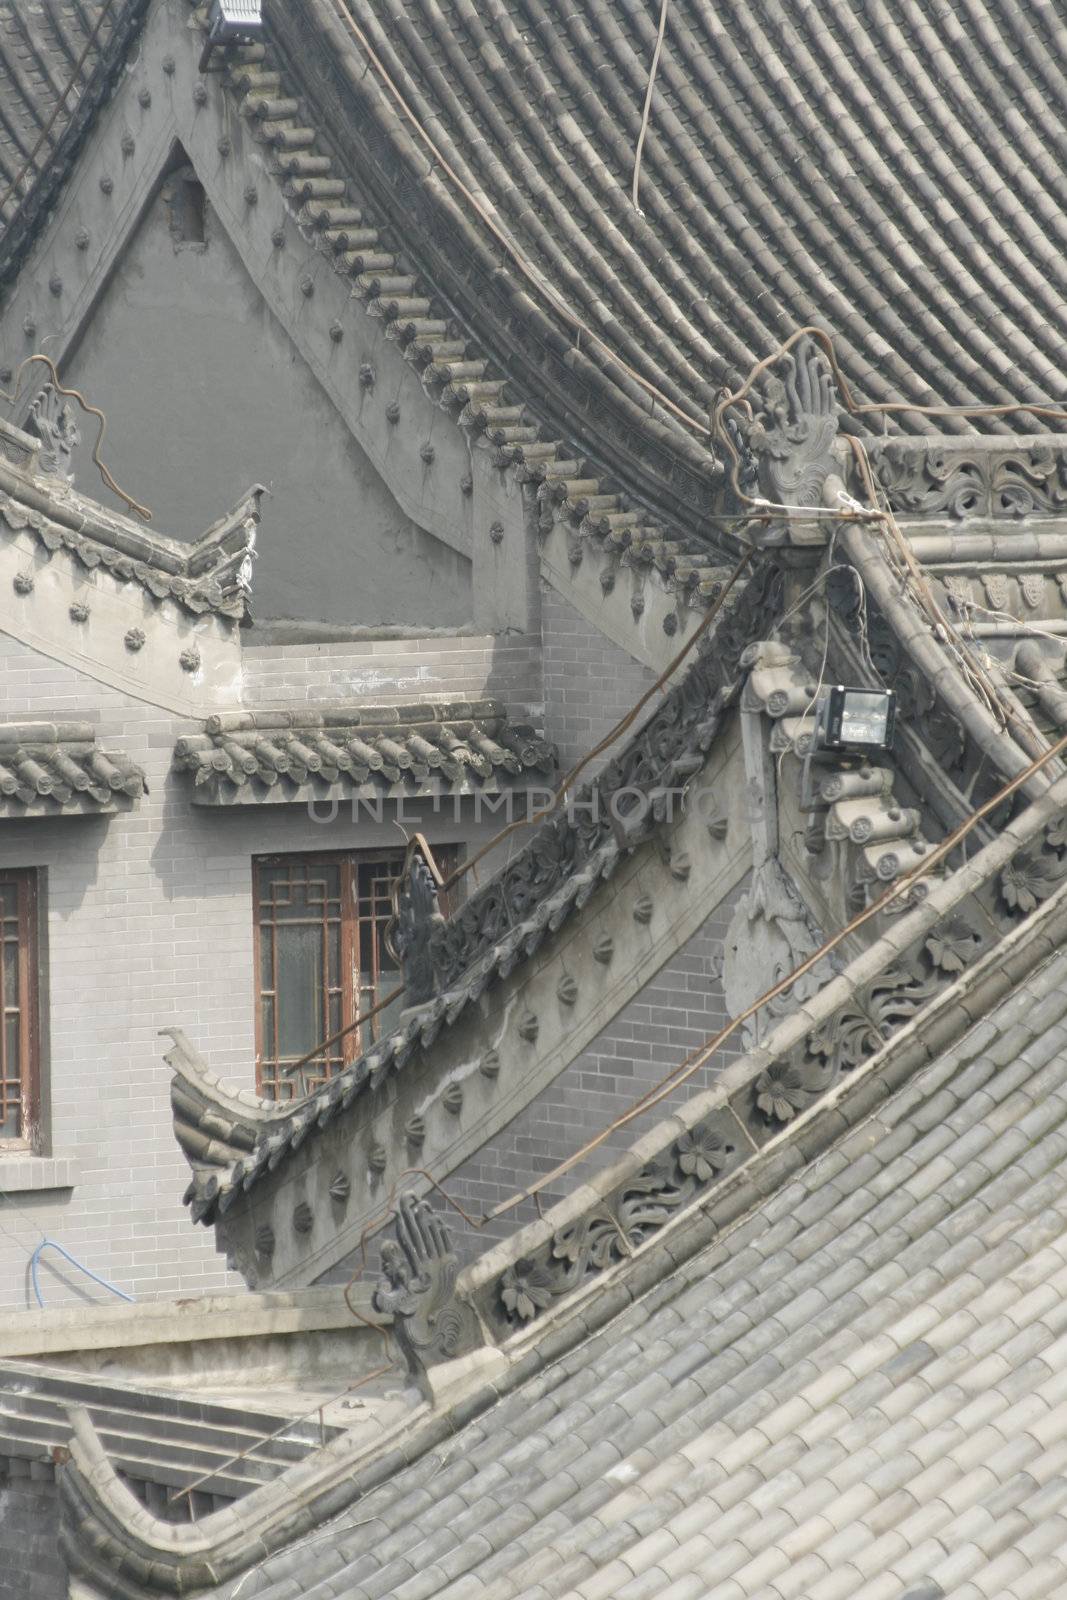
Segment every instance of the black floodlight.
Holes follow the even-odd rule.
[[[851,752],[866,753],[889,750],[892,744],[895,719],[895,694],[891,691],[875,691],[835,685],[820,699],[813,741],[813,753]]]
[[[228,44],[238,42],[254,42],[263,28],[262,0],[212,0],[208,26],[209,39],[212,44]]]
[[[208,21],[208,30],[199,63],[199,72],[206,72],[214,47],[253,43],[261,37],[263,28],[262,0],[212,0]]]

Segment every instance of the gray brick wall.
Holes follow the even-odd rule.
[[[535,1182],[616,1118],[728,1021],[721,981],[723,942],[734,903],[745,887],[744,881],[581,1055],[529,1106],[446,1182],[447,1194],[475,1219]],[[557,1184],[540,1195],[545,1209],[613,1160],[641,1134],[685,1100],[709,1087],[724,1066],[742,1052],[739,1035],[674,1093],[621,1129]],[[476,1231],[449,1207],[449,1224],[463,1259],[469,1259],[538,1215],[534,1201],[528,1201]]]
[[[341,815],[329,826],[316,826],[302,808],[270,806],[219,814],[191,806],[187,780],[169,772],[174,740],[191,725],[0,636],[0,720],[76,718],[92,721],[103,744],[125,752],[146,767],[150,793],[133,812],[112,818],[0,822],[0,866],[45,870],[50,995],[47,1020],[53,1154],[77,1161],[80,1175],[73,1190],[4,1190],[4,1151],[0,1156],[0,1310],[33,1305],[26,1263],[44,1234],[138,1299],[243,1287],[215,1250],[212,1232],[192,1226],[181,1199],[189,1171],[173,1139],[160,1026],[181,1025],[212,1068],[236,1084],[252,1085],[254,1074],[251,857],[263,853],[398,845],[396,823]],[[539,691],[529,641],[517,640],[499,651],[486,639],[450,652],[445,639],[423,661],[462,694],[524,683],[516,717]],[[259,701],[279,703],[283,693],[348,693],[336,648],[284,649],[280,666],[265,651],[249,675],[274,690]],[[49,1307],[109,1297],[47,1254],[40,1281]],[[450,804],[438,816],[412,808],[432,840],[466,840],[471,849],[497,829],[499,819],[457,823]],[[377,662],[374,696],[412,698],[411,687],[396,680],[397,666],[418,652],[370,651]]]
[[[476,1218],[543,1176],[614,1119],[727,1021],[721,982],[722,942],[740,886],[572,1065],[540,1097],[448,1180],[447,1193]],[[657,675],[616,646],[550,585],[542,584],[543,668],[546,734],[559,746],[561,771],[576,762],[631,710]],[[618,1131],[561,1183],[540,1197],[545,1208],[613,1159],[638,1135],[668,1113],[672,1105],[707,1087],[725,1063],[741,1052],[739,1041],[731,1041],[724,1051],[664,1102]],[[464,1260],[538,1215],[532,1200],[479,1230],[470,1229],[454,1210],[448,1222]],[[605,752],[580,779],[596,773],[614,752]],[[641,721],[656,709],[658,695],[642,715]]]
[[[52,1469],[45,1464],[9,1460],[0,1458],[0,1600],[66,1600],[68,1585],[65,1567],[58,1549],[58,1499]]]
[[[561,769],[565,771],[589,751],[634,705],[642,693],[655,681],[656,674],[615,645],[550,585],[542,584],[543,668],[546,734],[559,748]],[[606,754],[591,765],[580,781],[596,773],[610,757]],[[642,717],[655,711],[657,696]]]
[[[495,696],[510,708],[515,720],[534,720],[539,727],[543,713],[539,638],[525,635],[494,636],[488,635],[437,636],[419,639],[371,639],[311,645],[274,644],[256,645],[254,628],[243,653],[243,678],[246,703],[267,706],[287,706],[331,700],[347,700],[386,704],[429,696]]]

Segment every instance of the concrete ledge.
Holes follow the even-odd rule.
[[[231,1338],[240,1339],[337,1329],[358,1331],[360,1326],[349,1311],[341,1288],[317,1288],[294,1292],[248,1293],[155,1301],[136,1305],[106,1305],[26,1313],[0,1321],[0,1359],[28,1358],[104,1349],[108,1350]],[[388,1325],[392,1320],[374,1311],[370,1302],[371,1289],[356,1285],[351,1295],[361,1314],[374,1324]]]
[[[26,1153],[0,1156],[0,1192],[16,1193],[35,1192],[73,1188],[81,1178],[81,1162],[74,1157],[41,1157]]]

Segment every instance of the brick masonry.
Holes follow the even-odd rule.
[[[606,1127],[728,1021],[722,989],[723,944],[735,900],[745,887],[744,880],[679,952],[669,960],[637,996],[547,1090],[447,1181],[446,1191],[470,1216],[479,1217],[534,1183]],[[632,1141],[685,1100],[709,1087],[722,1068],[742,1052],[740,1033],[687,1082],[641,1116],[618,1130],[560,1181],[541,1193],[542,1207],[547,1208],[598,1170],[612,1162]],[[529,1199],[479,1230],[472,1229],[449,1207],[449,1227],[464,1261],[537,1216],[536,1202]]]
[[[746,886],[744,881],[677,954],[672,957],[598,1037],[536,1100],[447,1180],[446,1191],[470,1216],[479,1217],[542,1177],[613,1120],[728,1020],[722,989],[723,942],[734,904]],[[542,586],[543,663],[546,733],[559,747],[561,769],[566,770],[610,731],[630,710],[656,675],[613,644],[549,585]],[[607,1163],[676,1104],[708,1087],[720,1070],[741,1051],[740,1036],[673,1094],[615,1134],[568,1176],[541,1196],[545,1208]],[[532,1199],[478,1230],[468,1226],[457,1212],[441,1202],[460,1256],[465,1261],[538,1215]],[[354,1257],[330,1270],[323,1282],[345,1281],[355,1266]],[[594,774],[610,757],[610,750],[588,769]]]
[[[447,1191],[470,1215],[479,1216],[536,1181],[618,1116],[727,1021],[721,981],[723,941],[733,906],[742,884],[579,1058],[498,1136],[453,1175]],[[604,737],[630,710],[657,676],[606,638],[559,593],[546,584],[542,590],[543,660],[546,734],[559,746],[561,768],[566,769]],[[546,1207],[611,1160],[642,1131],[668,1112],[677,1099],[673,1096],[625,1127],[541,1199]],[[465,1260],[537,1215],[534,1202],[528,1201],[479,1231],[471,1230],[454,1211],[448,1222]],[[725,1063],[741,1050],[735,1041],[676,1093],[682,1099],[707,1087]],[[594,774],[610,757],[610,750],[588,769]]]
[[[542,590],[543,667],[546,735],[558,746],[561,769],[566,771],[630,711],[642,693],[655,681],[656,674],[617,647],[552,587],[544,583]],[[610,757],[607,753],[590,766],[588,774],[595,774]],[[645,715],[653,713],[656,702],[654,698]]]
[[[0,1465],[0,1600],[67,1600],[68,1577],[58,1549],[58,1498],[52,1468],[47,1464],[2,1458]]]
[[[191,806],[186,781],[169,771],[174,740],[192,726],[0,635],[0,720],[75,718],[93,722],[105,747],[123,751],[146,768],[150,794],[130,813],[112,817],[9,822],[0,827],[0,866],[43,869],[47,920],[48,996],[45,1004],[52,1155],[75,1163],[74,1187],[29,1190],[0,1150],[0,1310],[31,1306],[28,1258],[43,1234],[61,1244],[85,1265],[139,1299],[242,1287],[215,1252],[212,1232],[192,1227],[181,1201],[189,1171],[172,1137],[162,1025],[181,1025],[215,1072],[250,1087],[254,1076],[251,857],[262,853],[397,845],[396,823],[341,815],[329,826],[316,826],[301,807],[264,807],[220,814]],[[501,696],[519,720],[539,711],[540,687],[529,640],[435,639],[432,650],[412,650],[407,642],[249,650],[248,700],[265,705],[359,694],[380,699],[415,697],[403,674],[414,658],[426,669],[416,692]],[[47,1254],[40,1281],[49,1307],[108,1296]],[[478,843],[498,828],[500,819],[457,822],[450,803],[438,816],[412,808],[431,838]]]

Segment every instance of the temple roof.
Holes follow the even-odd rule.
[[[1067,1248],[1067,1136],[1065,1130],[1067,958],[1058,951],[960,1044],[943,1052],[841,1142],[783,1183],[724,1236],[675,1266],[633,1304],[435,1449],[361,1496],[348,1512],[214,1594],[269,1600],[390,1597],[394,1599],[568,1600],[846,1600],[1047,1597],[1067,1588],[1063,1535]]]
[[[342,174],[363,217],[350,238],[330,238],[370,301],[421,340],[426,319],[452,324],[436,341],[454,346],[439,377],[478,415],[503,405],[530,405],[553,438],[586,458],[578,480],[608,473],[659,512],[706,513],[721,472],[706,424],[717,394],[800,325],[814,322],[832,334],[842,366],[859,400],[954,405],[1060,401],[1065,343],[1063,243],[1067,228],[1061,173],[1067,133],[1062,10],[993,0],[931,19],[902,0],[878,8],[746,6],[731,0],[676,0],[669,8],[649,108],[635,209],[631,191],[657,32],[656,9],[595,0],[579,9],[503,0],[487,7],[385,6],[378,0],[266,0],[267,71],[237,59],[251,116],[308,224],[336,233],[320,202]],[[13,179],[52,111],[62,109],[39,157],[7,206],[0,267],[12,271],[43,216],[146,8],[143,0],[117,5],[80,63],[87,28],[109,8],[48,3],[0,12],[0,83],[14,112],[0,134],[0,161]],[[894,416],[890,428],[956,429],[958,420]],[[58,98],[77,65],[81,92]],[[286,80],[281,100],[270,85],[276,66]],[[508,400],[484,398],[508,379]]]
[[[1059,68],[1063,23],[1055,7],[1027,8],[991,0],[966,19],[946,12],[936,24],[902,1],[871,10],[820,3],[803,9],[683,0],[671,5],[652,99],[635,210],[630,189],[656,35],[656,9],[596,0],[579,8],[514,2],[454,8],[302,0],[266,9],[272,34],[288,52],[304,28],[311,64],[317,44],[329,52],[348,121],[337,142],[373,155],[381,180],[375,192],[409,249],[517,380],[566,404],[594,453],[616,448],[642,427],[698,475],[711,471],[705,420],[717,394],[800,325],[815,322],[832,334],[844,369],[861,399],[956,404],[1057,400],[1062,393],[1065,320],[1062,240],[1067,233],[1062,181],[1067,89]]]
[[[428,701],[380,707],[352,704],[328,705],[318,709],[234,711],[209,717],[202,733],[180,738],[175,751],[175,769],[194,774],[196,804],[209,805],[291,802],[295,800],[485,792],[551,776],[555,769],[555,751],[530,727],[510,724],[503,706],[492,699],[477,701]]]
[[[871,954],[777,1026],[774,1035],[587,1185],[461,1273],[447,1306],[476,1306],[483,1345],[478,1362],[443,1361],[428,1404],[414,1398],[400,1427],[375,1443],[344,1435],[232,1507],[179,1531],[143,1514],[123,1493],[96,1435],[80,1425],[63,1479],[65,1549],[82,1578],[118,1574],[127,1597],[207,1591],[222,1597],[425,1600],[772,1600],[970,1600],[979,1595],[1041,1600],[1064,1587],[1064,1275],[1066,1271],[1067,891],[1062,886],[827,1093],[794,1102],[778,1131],[760,1134],[741,1108],[752,1087],[767,1099],[791,1092],[772,1062],[781,1044],[829,1021]],[[882,940],[881,962],[909,937],[903,926]],[[1009,858],[1009,840],[986,849],[987,864]],[[914,929],[932,914],[920,906],[903,920]]]

